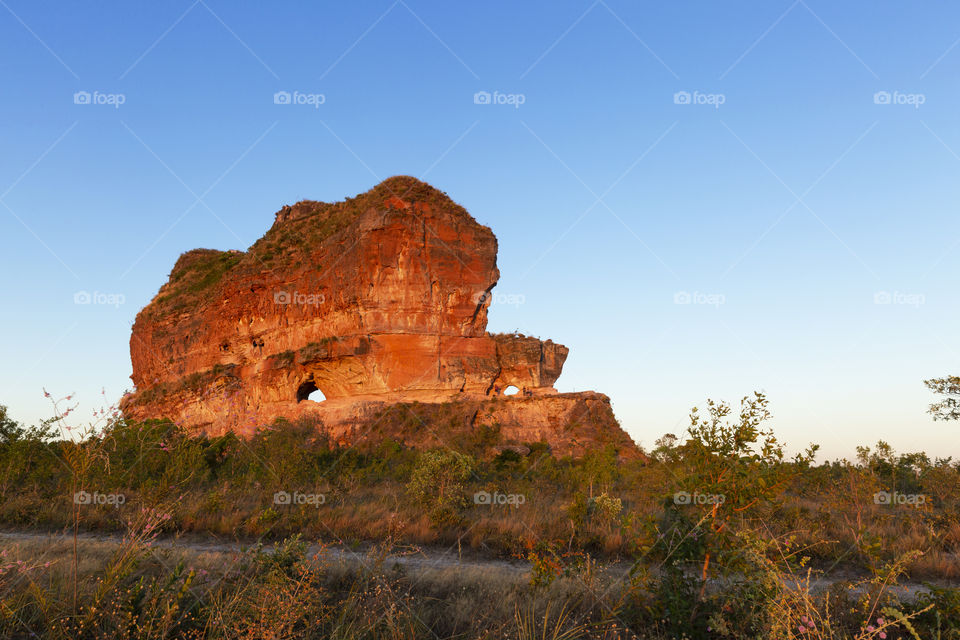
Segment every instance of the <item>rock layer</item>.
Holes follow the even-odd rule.
[[[366,193],[335,204],[305,201],[280,209],[270,230],[246,252],[199,249],[182,254],[155,298],[137,316],[130,341],[135,391],[122,401],[123,412],[133,419],[168,418],[190,429],[215,434],[233,431],[245,436],[276,419],[311,419],[338,441],[353,442],[376,431],[376,415],[394,403],[457,403],[477,409],[467,428],[496,424],[504,438],[512,442],[548,442],[558,454],[574,453],[607,441],[629,451],[634,445],[617,424],[606,396],[593,393],[559,395],[553,387],[569,351],[563,345],[517,334],[487,334],[486,325],[491,292],[498,279],[496,236],[440,191],[411,177],[390,178]],[[399,438],[411,444],[428,444],[430,425]],[[318,389],[326,400],[317,404],[310,395]],[[520,391],[516,396],[501,397],[511,385]]]

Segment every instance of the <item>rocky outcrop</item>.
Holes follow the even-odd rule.
[[[563,345],[517,334],[491,335],[485,331],[491,292],[498,279],[496,236],[443,193],[411,177],[393,177],[368,192],[339,203],[305,201],[280,209],[270,230],[245,252],[199,249],[182,254],[155,298],[137,316],[130,339],[135,391],[122,401],[123,412],[133,419],[168,418],[188,428],[218,434],[230,430],[245,436],[278,418],[310,418],[337,440],[351,442],[376,430],[376,416],[395,403],[462,403],[483,418],[470,422],[477,427],[496,423],[503,438],[520,443],[546,441],[559,453],[572,453],[601,442],[613,442],[627,451],[634,445],[616,424],[607,398],[599,394],[558,394],[553,387],[569,351]],[[415,445],[429,441],[411,432],[401,439]],[[577,434],[562,435],[576,420]],[[519,391],[516,396],[503,396],[511,386]],[[313,402],[317,389],[325,401]]]

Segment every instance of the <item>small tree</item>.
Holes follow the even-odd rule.
[[[676,447],[674,438],[664,438],[658,445],[658,453],[671,468],[673,496],[667,497],[662,528],[656,546],[663,559],[662,574],[651,582],[651,589],[665,605],[659,616],[669,621],[669,629],[677,636],[707,637],[708,628],[718,629],[720,618],[702,614],[709,599],[706,587],[710,578],[720,575],[736,584],[757,586],[757,581],[743,580],[744,575],[758,578],[754,548],[781,554],[783,548],[774,549],[763,519],[776,507],[796,473],[811,462],[816,450],[814,445],[790,462],[786,459],[783,447],[767,424],[771,417],[765,395],[756,393],[742,399],[738,412],[725,402],[707,401],[706,411],[692,410],[685,444]],[[748,595],[741,599],[724,597],[715,600],[724,619],[751,615],[752,601]],[[694,575],[690,564],[700,569]]]
[[[407,490],[422,503],[431,506],[430,517],[437,524],[451,522],[456,519],[457,513],[466,506],[463,483],[473,474],[475,465],[472,457],[450,450],[435,450],[425,452],[421,455],[412,473]]]
[[[602,492],[608,492],[611,485],[618,475],[618,458],[616,449],[609,444],[601,449],[592,451],[583,457],[583,474],[588,487],[590,499],[594,497],[594,488],[597,484]]]
[[[690,505],[696,515],[694,530],[691,534],[697,541],[693,558],[701,565],[701,580],[706,581],[710,574],[712,560],[719,558],[730,560],[739,556],[740,543],[730,525],[732,520],[756,517],[778,502],[800,465],[810,463],[818,447],[812,445],[805,454],[797,455],[792,464],[785,463],[783,446],[765,424],[771,417],[766,396],[756,392],[753,397],[743,397],[739,413],[732,421],[733,411],[726,402],[707,401],[707,416],[702,416],[695,407],[690,416],[689,438],[683,449],[683,459],[688,468],[678,488],[684,490],[674,496],[675,503]],[[720,569],[727,572],[736,569],[736,563],[727,562]]]
[[[928,411],[932,414],[934,420],[955,420],[960,419],[960,376],[946,376],[948,377],[927,380],[923,383],[934,393],[947,396],[944,400],[931,404]]]

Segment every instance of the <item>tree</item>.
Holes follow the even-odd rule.
[[[24,435],[25,429],[14,420],[9,417],[7,407],[0,404],[0,443],[11,443],[17,441]]]
[[[589,487],[589,498],[594,498],[594,486],[599,485],[602,492],[606,493],[618,474],[618,458],[616,448],[608,443],[604,448],[590,452],[583,458],[583,473]]]
[[[734,584],[759,584],[766,574],[758,558],[777,558],[785,563],[794,555],[789,551],[790,539],[775,540],[764,522],[782,501],[785,493],[798,474],[813,461],[817,448],[814,444],[790,461],[786,458],[784,448],[768,425],[771,416],[766,396],[759,392],[741,399],[739,413],[726,402],[707,401],[706,411],[691,410],[686,443],[677,447],[673,438],[664,438],[657,450],[671,461],[674,495],[665,502],[666,509],[657,545],[663,556],[662,573],[651,585],[653,592],[668,599],[663,618],[670,619],[675,635],[695,628],[697,637],[707,637],[708,624],[717,629],[715,619],[701,614],[708,599],[707,582],[717,575]],[[735,617],[753,606],[749,597],[738,599],[724,596],[719,606],[723,616]],[[764,584],[763,588],[776,588],[779,584]],[[696,574],[690,571],[692,565],[700,568]]]
[[[960,376],[949,376],[945,377],[927,380],[923,382],[929,389],[935,393],[947,396],[944,400],[931,404],[928,412],[932,414],[934,420],[955,420],[960,419]]]
[[[812,444],[804,454],[797,454],[792,464],[785,464],[784,448],[766,423],[771,417],[766,396],[758,392],[741,400],[739,415],[735,417],[730,404],[708,400],[706,415],[700,414],[696,408],[692,409],[688,431],[689,439],[683,447],[683,461],[686,467],[674,498],[675,505],[690,505],[696,516],[693,534],[697,541],[694,558],[701,566],[701,581],[706,584],[713,559],[726,559],[720,571],[735,571],[741,543],[730,524],[735,519],[747,519],[760,516],[765,510],[777,504],[800,467],[813,461],[818,447]]]

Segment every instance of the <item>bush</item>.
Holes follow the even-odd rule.
[[[432,450],[421,454],[413,471],[407,489],[420,503],[429,508],[430,519],[437,525],[454,523],[467,503],[463,484],[474,474],[475,462],[471,457],[451,450]]]

